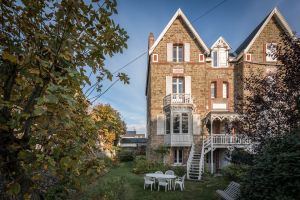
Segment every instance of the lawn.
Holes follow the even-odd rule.
[[[143,175],[137,175],[131,172],[132,170],[132,163],[130,162],[120,163],[120,165],[112,169],[104,176],[97,180],[92,184],[85,187],[83,192],[76,197],[76,199],[100,199],[100,191],[99,189],[104,181],[108,180],[114,177],[125,177],[125,183],[124,187],[125,191],[123,196],[125,200],[150,200],[154,199],[159,200],[168,200],[185,199],[183,200],[193,199],[210,200],[219,199],[216,194],[216,189],[224,188],[229,183],[222,177],[206,177],[204,181],[199,182],[191,181],[186,181],[185,185],[186,189],[182,192],[179,190],[173,191],[166,191],[162,190],[159,192],[156,190],[151,192],[150,188],[145,190],[143,188]]]

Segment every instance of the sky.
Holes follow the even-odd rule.
[[[163,30],[179,7],[191,22],[197,19],[192,25],[209,48],[222,35],[230,45],[233,52],[274,7],[278,7],[292,29],[299,37],[300,29],[300,0],[197,0],[118,0],[118,15],[114,16],[115,22],[125,29],[130,37],[127,43],[129,48],[123,50],[122,54],[115,55],[106,59],[105,64],[108,69],[113,72],[129,63],[143,53],[147,51],[148,45],[148,34],[153,31],[155,40]],[[108,91],[97,100],[94,104],[109,104],[121,113],[122,119],[126,122],[128,130],[135,130],[139,133],[146,133],[146,102],[145,91],[147,64],[147,54],[145,54],[124,68],[121,72],[128,74],[130,81],[129,86],[117,81]],[[104,81],[103,90],[107,89],[113,82]],[[206,13],[220,3],[224,2],[207,14]],[[90,96],[94,96],[100,93],[93,92]],[[91,77],[92,82],[95,77]]]

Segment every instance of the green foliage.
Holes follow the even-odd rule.
[[[268,141],[261,151],[255,156],[254,164],[243,179],[242,186],[242,199],[253,200],[294,200],[299,199],[300,193],[300,144],[300,130],[298,130],[293,133],[288,134],[283,137],[278,137]]]
[[[153,150],[155,153],[160,155],[162,162],[164,157],[164,156],[169,153],[170,149],[170,148],[169,146],[161,145],[159,146],[155,149]]]
[[[249,166],[245,165],[235,164],[231,164],[222,169],[222,173],[227,180],[229,181],[233,181],[240,182],[245,175],[247,171],[249,168]]]
[[[124,186],[125,181],[124,177],[115,177],[113,178],[102,182],[100,189],[99,187],[101,198],[99,199],[108,200],[121,200],[125,199],[124,193],[126,192]]]
[[[233,163],[239,165],[253,165],[253,162],[254,154],[252,154],[248,152],[243,149],[235,148],[231,153],[231,163]]]
[[[94,107],[90,115],[91,115],[92,119],[94,120],[98,130],[99,139],[101,142],[101,149],[106,150],[108,150],[112,151],[114,146],[116,146],[117,142],[122,134],[125,134],[126,130],[126,126],[125,122],[121,119],[121,116],[119,112],[114,109],[109,105],[99,104]]]
[[[50,0],[38,1],[34,0],[18,1],[1,1],[0,11],[2,22],[0,36],[1,40],[0,47],[0,143],[1,149],[0,164],[0,172],[7,184],[5,188],[7,194],[16,195],[20,199],[34,191],[39,191],[47,193],[48,188],[54,188],[43,175],[45,171],[49,175],[57,178],[58,184],[67,189],[80,189],[79,178],[92,176],[96,173],[100,175],[105,168],[103,162],[93,153],[98,150],[97,145],[99,128],[88,112],[89,103],[82,91],[83,86],[91,85],[87,71],[91,71],[97,78],[97,85],[101,86],[104,80],[113,78],[111,72],[104,65],[105,57],[109,57],[122,52],[122,49],[127,47],[126,42],[128,38],[127,33],[113,20],[117,5],[115,0],[106,0],[100,4],[78,0],[72,0],[54,1]],[[128,83],[128,78],[125,74],[121,73],[116,76],[125,83]]]
[[[135,156],[135,153],[133,151],[127,150],[121,150],[118,154],[119,160],[123,162],[133,161]]]
[[[162,171],[164,172],[168,170],[173,170],[177,176],[183,176],[186,172],[186,167],[178,166],[174,166],[166,165],[160,162],[150,161],[152,160],[141,159],[139,158],[134,160],[133,168],[133,172],[137,174],[142,174],[149,173],[157,171]]]

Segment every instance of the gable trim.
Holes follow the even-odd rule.
[[[171,19],[167,25],[161,33],[157,39],[149,50],[149,56],[157,46],[165,34],[171,26],[173,23],[177,18],[177,17],[181,16],[188,27],[192,32],[195,36],[197,40],[202,46],[207,54],[209,53],[209,49],[208,48],[205,44],[204,42],[199,35],[190,22],[184,14],[180,8],[179,8]]]
[[[270,21],[272,18],[272,17],[276,15],[277,18],[274,19],[278,19],[280,24],[285,30],[288,34],[292,36],[294,35],[292,30],[283,16],[277,8],[275,7],[266,19],[263,24],[259,29],[255,35],[251,40],[249,44],[247,45],[245,49],[240,52],[236,59],[237,60],[238,60],[242,57],[244,53],[247,53],[253,44],[261,33],[265,27]]]

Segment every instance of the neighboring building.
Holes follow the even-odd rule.
[[[249,147],[249,142],[231,128],[231,134],[225,133],[225,127],[230,127],[231,122],[238,119],[236,95],[243,96],[244,92],[240,79],[249,75],[250,70],[264,70],[266,74],[275,67],[276,60],[266,54],[281,41],[281,33],[285,32],[292,35],[292,31],[276,7],[258,26],[240,46],[235,53],[231,53],[231,48],[229,44],[223,37],[219,37],[209,49],[184,14],[179,8],[175,14],[156,40],[151,32],[149,36],[149,51],[146,90],[147,104],[147,131],[148,135],[147,158],[157,160],[161,158],[152,151],[163,145],[170,146],[170,153],[164,157],[164,162],[173,165],[186,165],[189,179],[200,179],[204,163],[213,174],[228,164],[225,153],[228,148],[235,147],[245,148]]]
[[[145,138],[145,134],[137,134],[136,131],[127,131],[126,134],[121,136],[118,146],[122,148],[123,149],[128,150],[135,151],[139,153],[143,153],[145,150],[147,143],[147,138]]]

